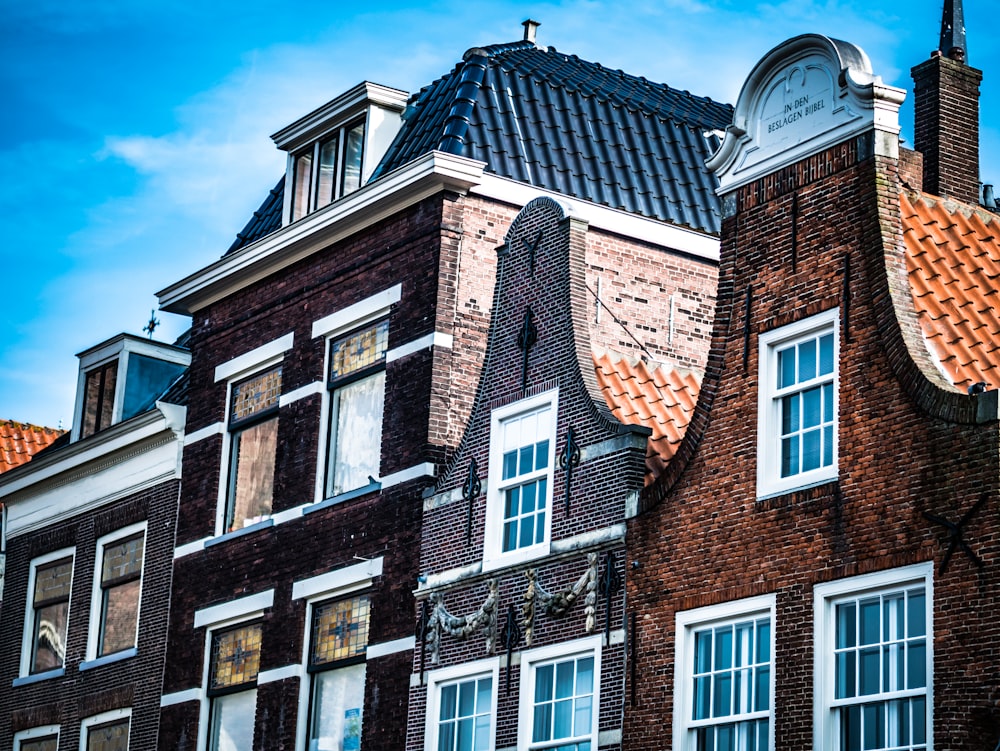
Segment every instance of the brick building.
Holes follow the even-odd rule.
[[[585,335],[570,353],[566,341],[553,350],[567,379],[566,411],[580,416],[582,477],[612,466],[628,469],[616,491],[641,488],[646,440],[630,441],[601,399],[589,336],[617,354],[599,353],[610,374],[623,354],[695,368],[706,355],[720,218],[714,180],[704,166],[732,109],[535,45],[535,24],[527,21],[522,42],[470,49],[454,69],[413,96],[365,82],[274,135],[275,145],[288,153],[288,170],[223,258],[158,293],[164,309],[192,315],[190,386],[158,747],[166,749],[401,749],[423,718],[414,708],[423,686],[414,674],[414,590],[424,566],[452,566],[444,552],[421,555],[427,489],[465,473],[469,448],[455,459],[480,381],[501,243],[524,205],[535,207],[519,226],[567,227],[553,199],[572,204],[573,326]],[[616,552],[612,568],[622,577],[623,494],[606,509],[587,500],[568,527],[558,515],[552,539],[615,531],[592,552]],[[539,353],[571,326],[551,297],[544,314],[539,300]],[[530,369],[531,389],[515,377],[503,394],[551,392],[542,379],[559,378],[549,357]],[[557,586],[564,570],[579,578],[586,555],[571,554],[561,568],[545,569],[539,584]],[[650,362],[645,379],[686,390],[692,381]],[[678,437],[661,425],[648,461],[657,468]],[[439,547],[466,538],[465,511],[457,528],[435,519]],[[517,238],[564,258],[567,245],[553,236]],[[621,625],[606,648],[614,675],[621,676]],[[538,256],[547,279],[566,279],[567,269]],[[620,442],[589,457],[590,443],[614,436]],[[563,622],[575,638],[582,606]],[[623,590],[617,588],[609,605],[620,615]],[[552,293],[563,303],[570,289],[564,284]],[[552,641],[546,620],[538,639]]]
[[[708,365],[690,427],[667,470],[643,492],[628,529],[628,608],[639,624],[626,689],[625,747],[635,749],[673,749],[993,749],[1000,738],[1000,689],[996,669],[1000,624],[996,616],[998,545],[1000,333],[996,296],[1000,270],[999,217],[978,206],[978,71],[967,67],[959,4],[947,3],[941,52],[914,68],[918,154],[899,147],[897,112],[906,92],[883,85],[858,47],[812,34],[792,39],[766,54],[747,78],[721,149],[709,163],[720,179],[723,214],[718,300]]]
[[[30,459],[0,475],[6,572],[3,578],[4,600],[0,615],[0,747],[27,751],[150,748],[156,743],[172,558],[180,476],[180,450],[184,421],[184,376],[189,359],[186,349],[122,334],[81,353],[73,428]]]

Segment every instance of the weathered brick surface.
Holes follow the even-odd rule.
[[[3,627],[0,631],[0,747],[10,749],[14,732],[52,723],[60,725],[60,751],[77,751],[80,744],[80,720],[109,710],[131,707],[130,743],[132,748],[155,748],[158,729],[160,688],[166,637],[173,549],[179,482],[169,481],[103,506],[99,511],[73,516],[39,531],[17,535],[8,541],[4,598]],[[147,521],[136,656],[84,671],[78,667],[86,658],[97,538],[140,521]],[[18,675],[24,624],[30,562],[35,557],[67,547],[75,547],[64,676],[13,688],[12,682]]]
[[[985,564],[981,571],[957,551],[945,574],[934,573],[934,749],[979,749],[995,745],[1000,726],[996,676],[984,668],[1000,646],[1000,622],[994,617],[1000,544],[996,516],[1000,446],[996,421],[976,425],[974,398],[938,388],[907,304],[909,291],[895,264],[902,262],[896,161],[873,155],[865,137],[832,148],[737,191],[737,214],[724,222],[718,310],[701,401],[685,443],[667,474],[643,496],[644,512],[628,523],[629,556],[641,564],[628,577],[628,608],[639,613],[637,707],[626,706],[625,746],[634,749],[662,749],[664,728],[672,726],[676,614],[680,611],[765,593],[776,594],[774,724],[777,750],[813,747],[813,588],[818,583],[929,560],[940,566],[948,537],[923,516],[926,511],[957,521],[986,492],[990,503],[967,527],[967,540]],[[837,306],[841,316],[839,375],[838,480],[763,501],[756,501],[758,336],[772,329]],[[745,290],[751,288],[749,351],[744,352]],[[797,203],[797,227],[791,226],[793,196]]]

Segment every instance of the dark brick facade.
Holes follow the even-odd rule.
[[[862,135],[736,190],[733,215],[724,220],[718,305],[708,368],[697,409],[685,441],[666,474],[642,496],[641,513],[628,524],[629,555],[640,564],[628,577],[628,608],[639,612],[637,705],[626,710],[625,745],[632,749],[663,749],[663,733],[673,722],[674,673],[676,616],[680,612],[766,593],[775,595],[773,721],[775,749],[813,748],[814,649],[813,588],[822,583],[923,562],[933,562],[933,725],[935,750],[993,748],[1000,733],[998,686],[989,657],[1000,646],[1000,625],[995,617],[998,547],[996,512],[1000,442],[996,419],[977,423],[975,398],[945,388],[921,341],[903,270],[897,160],[874,155],[870,136]],[[838,479],[807,489],[757,500],[758,337],[778,327],[835,308],[840,318]],[[948,536],[924,516],[928,512],[957,522],[984,493],[989,501],[966,527],[966,539],[984,564],[981,570],[959,551],[941,573]]]
[[[60,725],[59,750],[79,751],[82,719],[113,710],[131,708],[130,748],[155,748],[159,719],[159,703],[169,603],[171,568],[179,482],[167,481],[90,511],[14,537],[8,540],[2,628],[0,632],[0,747],[11,748],[13,733],[45,725]],[[140,522],[147,522],[136,655],[80,671],[80,664],[86,660],[90,629],[91,599],[95,573],[96,542],[103,536]],[[34,558],[69,547],[75,548],[64,674],[29,684],[11,686],[19,671],[30,565]]]

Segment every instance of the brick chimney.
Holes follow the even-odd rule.
[[[914,148],[923,154],[923,189],[930,193],[954,198],[975,205],[979,204],[979,101],[982,72],[968,65],[962,0],[945,0],[939,49],[932,52],[930,59],[912,68],[915,113]]]

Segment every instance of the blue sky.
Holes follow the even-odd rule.
[[[84,3],[0,0],[0,85],[7,115],[0,119],[0,246],[6,277],[0,332],[0,417],[54,426],[71,424],[77,365],[76,353],[122,331],[139,334],[156,304],[155,292],[220,257],[284,170],[284,155],[276,150],[269,135],[364,79],[413,92],[451,69],[469,47],[519,39],[527,16],[540,21],[538,43],[715,99],[733,103],[750,68],[771,48],[793,35],[814,31],[861,45],[886,83],[910,89],[909,70],[936,48],[942,0],[850,0],[763,2],[740,0],[636,0],[626,5],[598,0],[568,2],[371,2],[289,1],[93,0]],[[1000,41],[990,32],[992,1],[967,0],[966,14],[971,64],[985,71],[982,101],[982,172],[984,181],[1000,183]],[[187,327],[187,318],[159,312],[158,339],[171,341]],[[904,138],[912,133],[912,109],[908,100],[901,116]]]

